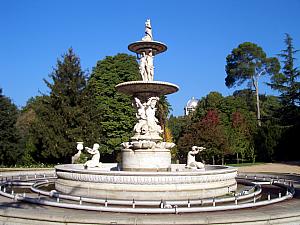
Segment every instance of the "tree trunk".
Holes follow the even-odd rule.
[[[254,76],[252,79],[253,85],[255,89],[256,101],[257,114],[257,118],[258,126],[261,126],[261,122],[260,107],[259,94],[258,81],[258,77],[254,78]]]
[[[224,165],[224,157],[223,155],[221,159],[222,161],[222,165]]]
[[[239,154],[237,152],[236,155],[237,164],[239,164]]]
[[[216,157],[212,156],[212,164],[215,165],[215,158]]]

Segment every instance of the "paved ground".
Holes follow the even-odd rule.
[[[161,214],[156,215],[138,214],[114,213],[96,212],[58,208],[49,207],[17,202],[11,200],[0,196],[0,224],[4,224],[8,225],[15,224],[28,224],[32,225],[41,224],[45,225],[62,224],[150,224],[210,224],[219,225],[223,224],[234,225],[232,224],[240,225],[269,224],[300,225],[300,182],[295,184],[296,190],[296,194],[294,199],[273,205],[239,210],[216,212],[193,213],[179,214],[178,215],[172,214],[163,215]],[[267,163],[269,164],[242,167],[238,168],[240,172],[258,173],[262,172],[288,174],[293,175],[294,178],[300,181],[300,176],[296,176],[300,173],[300,166],[296,163],[283,164],[279,163]]]
[[[272,173],[283,173],[296,174],[300,175],[300,162],[292,162],[288,163],[268,163],[259,165],[240,167],[239,166],[238,171],[240,172],[259,173],[257,172]]]

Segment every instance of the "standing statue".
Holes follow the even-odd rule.
[[[147,80],[149,81],[153,81],[154,77],[154,65],[153,60],[154,62],[154,57],[152,51],[153,50],[149,50],[148,54],[146,56],[146,66]]]
[[[196,155],[200,152],[206,149],[207,148],[201,147],[193,146],[191,151],[188,152],[187,161],[187,167],[191,168],[195,168],[200,169],[204,168],[204,164],[201,162],[197,162],[195,158]]]
[[[154,73],[154,62],[153,64],[154,58],[153,53],[151,49],[150,50],[142,52],[138,58],[140,60],[139,69],[141,76],[143,81],[153,81]]]
[[[99,150],[98,150],[100,146],[98,146],[100,145],[96,143],[94,144],[92,149],[88,147],[86,147],[84,148],[88,151],[87,152],[93,155],[91,160],[88,160],[84,165],[84,167],[85,169],[97,167],[101,167],[102,165],[102,163],[100,161],[100,154]]]
[[[139,59],[140,61],[139,70],[143,81],[147,81],[147,76],[148,78],[147,73],[146,67],[147,63],[147,57],[145,52],[142,52],[142,53]]]
[[[152,31],[151,22],[150,24],[150,19],[147,19],[145,23],[145,35],[142,39],[142,41],[153,41]]]

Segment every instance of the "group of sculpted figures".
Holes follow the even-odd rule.
[[[154,58],[153,53],[151,49],[150,49],[143,51],[138,57],[138,58],[140,61],[139,69],[143,81],[153,81],[154,73],[154,67],[153,60]],[[153,41],[151,23],[150,25],[150,20],[148,19],[145,24],[145,35],[142,39],[142,41]]]
[[[143,135],[148,135],[154,137],[155,135],[155,137],[163,132],[161,128],[158,124],[158,120],[155,116],[156,108],[156,104],[159,99],[158,97],[150,97],[147,102],[142,103],[139,98],[135,97],[134,100],[134,104],[137,110],[136,117],[138,120],[137,124],[134,126],[134,130],[136,134]]]

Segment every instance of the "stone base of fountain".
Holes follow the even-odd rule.
[[[206,165],[204,170],[190,169],[181,164],[172,164],[169,172],[125,171],[117,171],[120,167],[116,164],[103,164],[103,168],[96,168],[87,170],[80,164],[69,164],[65,165],[60,165],[55,167],[58,179],[55,183],[55,189],[63,193],[87,197],[127,200],[183,200],[208,198],[221,196],[237,189],[237,183],[235,179],[237,172],[235,168],[224,166],[216,166]]]
[[[155,172],[162,171],[170,171],[171,169],[171,157],[170,150],[168,149],[138,149],[134,150],[130,149],[123,149],[122,152],[122,170],[125,171],[151,171]]]

